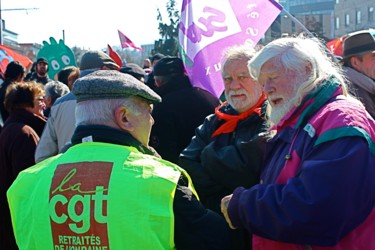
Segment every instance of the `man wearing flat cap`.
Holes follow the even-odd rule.
[[[76,104],[76,98],[72,93],[68,93],[57,100],[51,108],[51,112],[35,153],[35,160],[37,163],[47,158],[64,151],[66,144],[70,142],[75,126],[75,119],[74,115]],[[106,54],[100,51],[88,51],[80,58],[80,77],[82,77],[98,70],[118,70],[120,67]]]
[[[359,98],[362,102],[367,110],[374,119],[375,117],[375,40],[373,35],[368,31],[360,31],[358,32],[352,33],[345,39],[343,47],[343,57],[342,61],[344,66],[343,68],[346,76],[348,79],[351,93]]]
[[[20,173],[7,193],[16,240],[20,249],[145,249],[228,249],[228,233],[224,220],[217,214],[204,208],[197,199],[196,193],[186,172],[176,165],[155,156],[148,145],[150,131],[153,121],[151,114],[153,104],[161,101],[160,97],[147,86],[129,75],[114,71],[99,70],[77,80],[72,91],[77,98],[76,117],[77,126],[72,138],[72,146],[64,153],[46,160]]]

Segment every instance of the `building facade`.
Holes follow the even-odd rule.
[[[340,37],[352,32],[365,29],[375,29],[375,0],[363,0],[359,1],[351,0],[336,0],[335,8],[334,23],[335,37]]]
[[[279,2],[285,10],[281,12],[279,17],[275,21],[267,33],[263,42],[266,43],[274,39],[279,37],[297,34],[308,31],[319,37],[323,40],[328,41],[355,31],[366,29],[375,29],[375,0],[310,0],[280,0]]]

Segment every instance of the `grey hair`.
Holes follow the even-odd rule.
[[[271,59],[277,69],[286,71],[284,73],[294,72],[297,78],[292,83],[296,84],[298,80],[300,85],[297,91],[295,100],[293,100],[295,105],[299,105],[303,97],[312,90],[324,80],[330,76],[335,76],[341,83],[345,95],[347,95],[347,87],[345,83],[345,78],[341,68],[337,62],[333,62],[331,58],[327,55],[325,46],[316,38],[312,38],[300,36],[296,37],[290,37],[280,38],[271,42],[259,51],[250,61],[248,65],[249,71],[253,78],[259,81],[262,66]]]
[[[69,93],[70,91],[67,85],[59,81],[50,81],[44,86],[45,92],[46,97],[51,97],[52,99],[52,103],[54,103],[56,99],[64,95]]]
[[[132,97],[121,99],[112,99],[90,100],[84,101],[77,103],[75,112],[76,122],[76,126],[81,125],[89,124],[93,124],[113,126],[115,125],[115,119],[114,112],[117,107],[124,106],[128,108],[133,114],[137,115],[141,113],[141,110],[139,106],[136,102],[137,97],[131,96]]]
[[[252,47],[248,44],[244,44],[242,45],[236,45],[228,47],[223,51],[221,59],[221,73],[223,73],[223,69],[225,64],[232,61],[237,60],[244,58],[247,58],[249,61],[254,56],[257,50],[257,49]]]

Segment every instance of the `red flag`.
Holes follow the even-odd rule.
[[[120,31],[118,29],[118,32],[122,48],[126,48],[129,47],[139,50],[143,52],[144,51],[141,47],[137,46],[127,37]]]
[[[108,49],[108,55],[114,60],[116,64],[120,66],[120,69],[123,65],[123,63],[120,56],[117,52],[113,50],[111,46],[108,44],[107,43]]]
[[[0,71],[1,73],[5,73],[6,68],[9,62],[14,61],[19,61],[26,69],[30,67],[32,63],[32,61],[27,57],[22,55],[3,45],[0,45]]]
[[[331,51],[334,55],[339,56],[343,56],[343,45],[344,41],[346,38],[346,36],[344,36],[330,41],[326,44],[330,52]]]

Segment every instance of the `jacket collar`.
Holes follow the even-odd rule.
[[[39,116],[32,113],[23,109],[19,109],[12,112],[10,114],[6,121],[5,120],[4,128],[10,124],[15,123],[20,123],[25,124],[31,127],[37,133],[39,137],[41,136],[45,125],[47,120],[47,118],[43,116]]]
[[[306,124],[311,117],[318,111],[331,99],[339,95],[343,94],[341,83],[338,80],[338,79],[332,76],[327,79],[322,81],[316,88],[303,98],[302,102],[299,106],[294,108],[277,124],[276,129],[279,131],[288,126],[295,124],[295,130],[302,126]]]
[[[148,148],[135,139],[132,135],[124,131],[107,126],[101,125],[79,125],[75,130],[71,141],[73,145],[75,145],[87,141],[109,143],[134,147],[139,151],[146,154],[154,155],[154,153]]]

